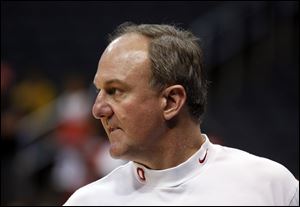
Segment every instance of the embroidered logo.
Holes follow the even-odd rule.
[[[145,175],[145,173],[143,169],[139,167],[137,169],[137,174],[142,181],[145,181],[146,180]]]
[[[200,159],[199,157],[199,162],[200,164],[204,163],[204,162],[206,158],[208,149],[207,151],[206,149],[205,157],[204,155],[203,159]]]

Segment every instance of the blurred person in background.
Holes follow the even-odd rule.
[[[30,67],[20,82],[16,83],[12,90],[11,95],[11,102],[13,107],[18,110],[21,115],[25,116],[39,108],[43,107],[53,100],[54,100],[57,95],[57,92],[55,87],[51,80],[47,78],[46,74],[44,74],[40,68]]]
[[[109,151],[112,157],[131,161],[104,177],[77,190],[67,201],[64,205],[299,205],[299,183],[289,170],[282,165],[271,160],[253,155],[240,150],[211,143],[207,135],[201,132],[200,126],[205,107],[208,86],[203,65],[203,55],[197,39],[191,32],[169,25],[129,24],[122,24],[115,32],[109,45],[101,56],[96,74],[94,79],[94,83],[99,92],[93,107],[93,114],[95,118],[100,120],[107,133],[110,143]]]

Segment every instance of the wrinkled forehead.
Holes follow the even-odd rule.
[[[99,61],[98,69],[109,67],[110,68],[114,68],[115,66],[131,68],[135,65],[143,64],[145,61],[149,60],[148,48],[149,46],[149,39],[145,36],[133,33],[131,33],[122,36],[112,41],[108,46],[102,55]]]
[[[96,81],[99,80],[103,81],[108,80],[113,78],[123,80],[129,79],[137,77],[142,77],[147,76],[147,80],[150,75],[150,60],[148,56],[148,41],[149,40],[140,35],[132,34],[130,35],[122,36],[113,41],[106,49],[99,60],[98,69],[95,77]]]
[[[148,56],[148,52],[143,50],[134,50],[130,49],[132,50],[125,50],[116,52],[112,52],[104,53],[100,59],[99,61],[98,68],[98,73],[104,74],[105,72],[114,73],[120,72],[124,73],[128,73],[132,71],[134,69],[139,73],[145,73],[144,69],[150,69],[150,60]]]

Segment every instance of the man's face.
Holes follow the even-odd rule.
[[[148,55],[148,38],[135,34],[127,34],[115,40],[108,46],[100,59],[97,72],[94,79],[94,84],[100,91],[95,101],[93,108],[93,114],[95,118],[100,119],[105,129],[111,144],[110,152],[113,157],[118,158],[122,158],[137,161],[143,156],[146,156],[147,152],[151,154],[151,149],[154,149],[160,136],[163,134],[163,118],[161,108],[161,98],[158,92],[153,89],[149,86],[149,81],[151,76],[150,61]]]

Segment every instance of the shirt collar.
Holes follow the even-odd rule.
[[[189,159],[182,163],[174,167],[162,170],[155,170],[149,169],[144,166],[134,162],[132,162],[132,168],[135,179],[142,184],[149,186],[171,187],[179,185],[194,176],[198,174],[201,169],[206,163],[209,159],[210,155],[209,148],[210,144],[211,144],[208,138],[205,134],[201,134],[205,137],[205,141],[197,152],[192,155]]]

